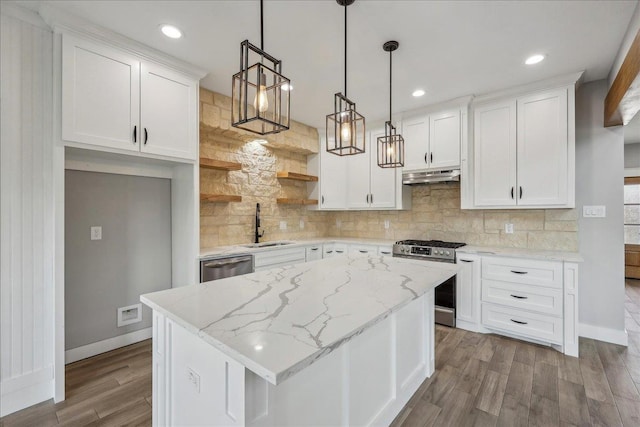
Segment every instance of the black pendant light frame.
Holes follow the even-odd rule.
[[[326,150],[331,153],[341,156],[365,153],[365,134],[366,130],[364,117],[356,111],[356,104],[347,97],[347,6],[353,4],[355,0],[336,0],[339,5],[344,7],[344,24],[345,34],[344,41],[344,93],[336,93],[334,96],[334,113],[330,114],[326,116]]]
[[[262,135],[278,133],[290,129],[290,80],[282,74],[282,62],[264,51],[263,0],[260,0],[260,32],[261,43],[259,48],[246,40],[241,43],[240,50],[240,71],[232,76],[232,126]],[[256,63],[249,65],[252,58],[256,58]],[[249,100],[253,98],[253,103]]]
[[[399,45],[398,41],[389,41],[383,44],[383,51],[389,52],[390,64],[390,71],[389,75],[390,79],[389,90],[389,120],[385,122],[385,136],[377,138],[377,161],[379,167],[386,168],[395,168],[404,166],[404,140],[402,136],[398,134],[395,127],[392,123],[392,52],[398,49]]]

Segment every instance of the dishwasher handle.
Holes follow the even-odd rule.
[[[250,261],[250,257],[245,257],[241,258],[234,258],[227,260],[213,261],[207,262],[203,264],[203,267],[208,268],[220,268],[225,266],[238,264],[244,262]]]

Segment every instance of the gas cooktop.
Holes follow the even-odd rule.
[[[419,258],[445,262],[455,262],[455,249],[465,246],[465,243],[453,242],[447,242],[439,240],[402,240],[397,242],[393,246],[393,256],[408,258]]]

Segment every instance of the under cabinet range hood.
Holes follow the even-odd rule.
[[[436,183],[447,182],[458,182],[460,179],[460,170],[454,170],[430,171],[424,171],[404,172],[402,176],[402,183],[406,185],[412,185]]]

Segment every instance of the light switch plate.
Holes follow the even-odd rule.
[[[300,229],[304,229],[305,224],[303,219],[300,219],[299,225]]]
[[[505,223],[505,233],[508,234],[513,234],[514,230],[514,225],[511,223]]]
[[[593,205],[589,206],[583,206],[583,217],[588,218],[602,218],[606,217],[606,206],[602,205]]]
[[[280,221],[280,230],[286,230],[287,228],[287,222],[285,221]]]
[[[101,240],[102,238],[102,227],[100,226],[92,226],[91,229],[91,240]]]
[[[389,220],[385,220],[384,223],[384,227],[385,229],[389,229],[390,225],[390,221]]]

